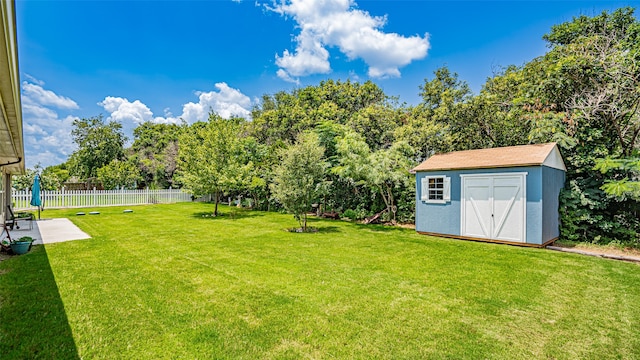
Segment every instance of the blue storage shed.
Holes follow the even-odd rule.
[[[559,235],[559,193],[564,185],[566,168],[556,143],[548,143],[497,148],[463,151],[434,155],[413,169],[416,176],[416,231],[423,234],[520,245],[542,247],[556,240]]]

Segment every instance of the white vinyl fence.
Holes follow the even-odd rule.
[[[152,190],[148,189],[136,190],[77,190],[72,191],[63,189],[56,191],[41,191],[41,197],[44,208],[63,208],[117,206],[136,205],[164,203],[187,202],[192,201],[192,195],[180,189],[170,189]],[[25,190],[15,191],[11,192],[15,210],[21,210],[33,208],[30,204],[31,196],[30,190]]]

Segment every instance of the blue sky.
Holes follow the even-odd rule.
[[[546,45],[541,38],[551,27],[580,15],[593,15],[625,6],[638,6],[639,1],[475,1],[363,0],[204,1],[54,1],[17,0],[18,43],[22,90],[25,148],[28,168],[39,162],[44,166],[62,163],[75,148],[70,136],[72,119],[100,115],[122,123],[127,135],[142,121],[168,122],[205,120],[210,107],[223,116],[246,116],[262,95],[318,83],[326,79],[363,81],[372,80],[389,94],[410,105],[419,103],[419,86],[444,64],[457,73],[476,93],[497,68],[511,64],[520,65],[546,52]]]

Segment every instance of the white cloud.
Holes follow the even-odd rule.
[[[73,120],[78,119],[73,116],[68,116],[63,119],[54,118],[46,125],[24,123],[25,145],[25,150],[27,153],[27,161],[30,163],[41,162],[39,158],[38,151],[50,151],[59,154],[65,158],[72,153],[77,148],[73,140],[71,134]],[[45,165],[54,165],[52,164],[42,164]]]
[[[34,77],[29,74],[24,73],[25,78],[30,82],[38,85],[43,86],[45,85],[45,82]]]
[[[25,135],[30,135],[43,136],[47,135],[47,132],[42,129],[43,128],[38,125],[25,123],[23,127],[23,131]]]
[[[281,69],[279,69],[276,73],[278,77],[285,81],[293,83],[297,85],[301,84],[299,80],[292,77],[285,70]]]
[[[42,87],[44,83],[32,77],[26,77],[34,82],[23,82],[22,91],[23,125],[26,158],[27,166],[32,167],[37,163],[47,166],[62,163],[77,149],[71,135],[73,128],[73,121],[78,118],[68,112],[79,107],[72,99],[57,94]],[[134,128],[141,123],[147,121],[170,123],[178,123],[183,119],[190,123],[202,120],[207,120],[210,109],[227,119],[232,116],[239,116],[249,119],[251,106],[259,100],[252,100],[237,89],[231,88],[224,82],[215,84],[215,90],[207,92],[197,92],[197,102],[190,102],[182,106],[182,115],[175,117],[168,108],[163,109],[163,116],[155,117],[150,108],[139,100],[130,101],[124,97],[107,96],[99,103],[108,113],[108,120],[116,121],[122,123],[124,134],[130,138]]]
[[[282,79],[295,82],[297,77],[313,74],[330,72],[329,55],[325,47],[336,47],[351,60],[361,59],[369,66],[368,75],[375,78],[400,77],[400,68],[415,60],[424,58],[430,46],[427,33],[422,37],[418,35],[407,37],[394,33],[386,33],[381,30],[387,21],[386,17],[371,16],[368,12],[356,9],[354,0],[283,0],[267,8],[284,16],[291,16],[297,23],[301,33],[295,38],[297,45],[294,54],[285,49],[282,56],[276,55],[276,63],[280,68],[277,74]]]
[[[78,109],[77,104],[71,99],[57,94],[52,91],[43,89],[44,82],[27,75],[24,76],[32,82],[23,82],[22,86],[23,130],[24,134],[26,165],[31,168],[37,163],[47,166],[62,163],[76,149],[71,136],[72,126],[75,116],[69,115],[61,118],[56,110],[49,108],[53,107],[65,110]]]
[[[26,97],[23,97],[23,105],[22,103],[23,116],[27,116],[31,118],[40,119],[44,119],[47,121],[53,118],[57,118],[57,114],[55,111],[34,103]]]
[[[32,150],[30,151],[26,151],[27,167],[32,169],[34,165],[39,163],[41,166],[46,167],[52,165],[61,164],[67,160],[67,156],[61,154],[50,150],[42,150],[36,152]]]
[[[198,103],[189,102],[183,106],[183,115],[179,117],[190,123],[202,120],[206,120],[210,109],[219,115],[224,118],[229,118],[233,116],[243,117],[249,120],[251,114],[250,110],[252,103],[250,98],[242,93],[237,89],[231,88],[226,83],[223,82],[214,84],[218,91],[202,92],[197,92],[199,99]]]
[[[46,90],[40,85],[24,81],[22,84],[23,95],[38,104],[52,106],[61,109],[78,109],[79,107],[76,102],[71,99],[70,98],[58,95],[50,90]]]
[[[302,33],[295,39],[298,43],[295,54],[292,54],[286,49],[281,57],[276,54],[276,65],[282,68],[278,70],[278,76],[287,81],[294,81],[293,77],[297,77],[320,73],[329,73],[331,69],[328,59],[330,54],[315,37],[310,31],[303,29]]]
[[[143,103],[138,100],[131,102],[125,98],[108,96],[98,104],[110,113],[109,120],[121,121],[126,129],[128,123],[134,122],[136,125],[146,121],[152,121],[158,123],[177,123],[183,120],[190,124],[199,121],[207,121],[210,109],[225,119],[234,116],[250,119],[251,114],[250,109],[252,105],[252,100],[237,89],[229,87],[225,82],[215,84],[216,90],[208,92],[195,92],[198,97],[198,102],[189,102],[183,105],[182,115],[176,117],[170,112],[168,108],[164,108],[164,116],[159,116],[155,117],[149,108]]]
[[[97,103],[110,113],[109,119],[123,123],[130,121],[136,124],[140,124],[146,121],[149,121],[153,119],[153,114],[147,106],[138,100],[131,102],[125,98],[107,96],[103,101]]]

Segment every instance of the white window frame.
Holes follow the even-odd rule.
[[[443,175],[430,175],[422,178],[421,189],[421,200],[426,203],[441,204],[445,204],[451,201],[450,195],[451,189],[450,182],[451,178],[447,176]],[[443,186],[442,191],[442,199],[429,199],[429,179],[442,179]],[[434,190],[440,190],[438,189],[431,189]]]

